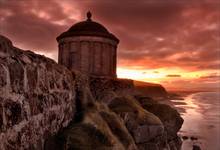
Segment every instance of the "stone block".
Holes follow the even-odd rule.
[[[17,92],[15,93],[19,93],[23,92],[24,88],[24,70],[22,65],[16,60],[14,62],[9,64],[8,66],[10,75],[10,80],[12,91]]]
[[[37,72],[37,67],[35,67],[32,65],[27,65],[26,70],[27,79],[29,90],[34,90],[36,88],[37,84],[38,73]]]
[[[31,115],[32,116],[43,112],[43,102],[45,97],[42,95],[33,94],[29,94],[27,97],[29,103]]]
[[[2,102],[2,98],[0,98],[0,132],[3,128],[3,109]]]
[[[0,87],[4,87],[7,83],[6,80],[7,82],[7,73],[4,67],[2,66],[4,65],[0,65]]]
[[[19,123],[22,119],[22,115],[21,104],[17,102],[12,101],[14,100],[6,99],[4,102],[4,110],[6,122],[8,127],[10,127],[14,125]]]

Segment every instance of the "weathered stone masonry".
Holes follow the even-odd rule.
[[[64,127],[72,120],[75,110],[75,85],[72,73],[66,68],[56,64],[54,61],[43,56],[37,55],[29,51],[23,51],[14,47],[10,41],[4,37],[0,36],[0,142],[0,150],[9,149],[43,149],[43,144],[48,137]]]

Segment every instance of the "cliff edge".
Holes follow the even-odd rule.
[[[142,92],[134,86],[134,81],[122,79],[89,77],[76,71],[69,71],[66,67],[59,65],[54,61],[50,59],[32,52],[19,49],[13,46],[10,40],[0,35],[0,142],[0,149],[5,150],[34,149],[38,150],[42,149],[49,150],[71,150],[69,149],[90,150],[96,149],[105,150],[161,150],[163,149],[176,150],[180,149],[181,141],[177,134],[182,125],[183,121],[178,112],[169,106],[162,104],[154,100],[147,94]]]

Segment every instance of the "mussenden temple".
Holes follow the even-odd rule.
[[[58,63],[63,65],[70,69],[78,70],[89,75],[103,77],[116,77],[116,65],[117,45],[119,42],[118,38],[111,33],[102,25],[96,22],[91,19],[92,15],[89,11],[87,14],[87,20],[75,24],[68,30],[59,35],[57,39],[59,46]]]

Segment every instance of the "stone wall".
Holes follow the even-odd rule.
[[[71,72],[67,69],[59,65],[52,60],[40,55],[35,54],[30,51],[25,51],[15,48],[7,38],[0,36],[0,142],[0,150],[11,149],[42,149],[45,141],[48,137],[58,132],[58,130],[68,125],[68,124],[72,119],[75,112],[75,81]]]

